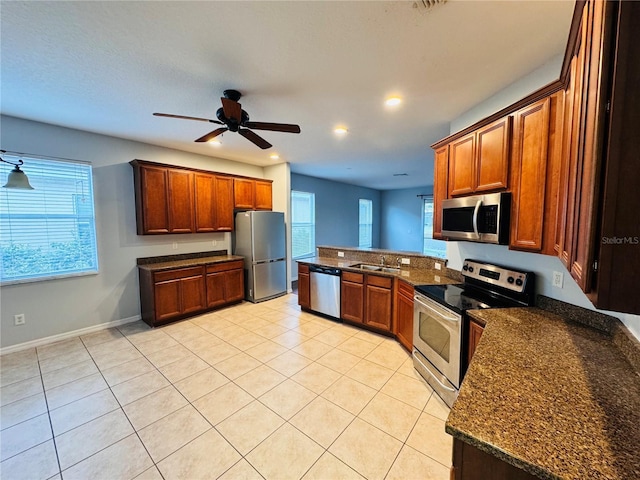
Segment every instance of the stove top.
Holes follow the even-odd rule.
[[[531,272],[518,271],[510,268],[469,259],[464,261],[462,274],[465,280],[463,284],[439,285],[423,285],[414,287],[416,291],[458,313],[462,313],[466,310],[475,309],[518,307],[534,305],[534,286],[535,274]]]

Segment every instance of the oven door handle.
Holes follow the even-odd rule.
[[[478,200],[475,206],[473,216],[473,228],[476,238],[480,239],[480,236],[478,230],[478,217],[480,208],[482,205],[482,200]]]
[[[422,306],[428,309],[439,317],[451,322],[459,322],[461,318],[457,317],[444,315],[443,313],[438,311],[429,305],[420,300],[420,297],[416,296],[414,296],[414,301],[421,305]]]
[[[425,371],[428,372],[431,377],[444,389],[453,393],[456,393],[456,389],[450,387],[442,383],[431,371],[418,357],[414,356],[414,360],[418,361]]]

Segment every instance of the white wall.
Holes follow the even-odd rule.
[[[537,276],[537,293],[592,310],[596,310],[559,259],[553,256],[512,251],[505,246],[490,245],[467,242],[447,242],[448,267],[460,270],[464,259],[469,258],[489,261],[536,272]],[[562,59],[557,57],[492,97],[481,103],[451,122],[450,133],[452,134],[506,107],[559,77]],[[615,312],[602,311],[608,314],[620,318],[636,337],[640,338],[640,316]],[[562,289],[552,286],[553,271],[563,272],[564,276],[564,285]]]
[[[95,195],[97,237],[100,272],[96,275],[0,287],[0,346],[4,347],[105,323],[138,316],[140,312],[136,258],[181,253],[215,250],[226,250],[230,248],[230,234],[219,233],[180,235],[140,236],[136,234],[133,175],[129,161],[139,159],[260,178],[265,176],[264,168],[231,161],[198,155],[150,145],[6,116],[0,118],[0,146],[5,150],[46,156],[88,161],[92,163]],[[269,168],[269,178],[273,179],[274,205],[277,210],[287,211],[288,183],[288,166],[282,167],[277,165]],[[13,326],[13,316],[19,313],[26,314],[26,325]],[[172,242],[178,242],[178,250],[172,250]],[[22,168],[28,175],[28,163]]]
[[[275,165],[264,167],[264,178],[273,180],[278,187],[273,189],[273,211],[284,212],[286,227],[287,278],[287,288],[290,293],[291,291],[292,270],[291,263],[291,212],[290,203],[291,194],[290,167],[289,163],[283,163]]]

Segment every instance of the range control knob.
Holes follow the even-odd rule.
[[[517,286],[522,286],[523,284],[523,280],[521,278],[517,278],[515,282]]]
[[[465,264],[463,267],[463,270],[466,271],[469,269],[468,265]]]
[[[507,278],[507,282],[510,284],[513,284],[514,282],[514,278],[511,276]]]
[[[474,271],[474,267],[470,266],[468,267],[468,271],[472,273]]]

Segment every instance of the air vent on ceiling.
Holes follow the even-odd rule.
[[[426,11],[430,10],[435,6],[443,4],[447,2],[447,0],[416,0],[413,4],[413,8],[418,9],[422,11]]]

